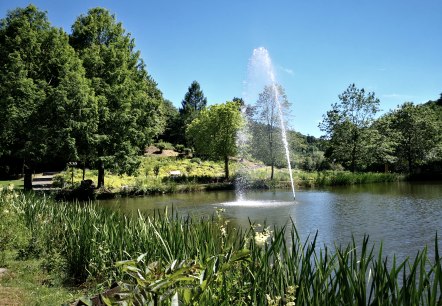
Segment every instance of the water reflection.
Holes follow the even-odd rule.
[[[264,192],[246,192],[238,200],[234,192],[219,192],[167,195],[155,197],[121,199],[111,202],[102,202],[103,205],[110,205],[128,212],[162,210],[166,207],[173,207],[178,214],[199,217],[213,215],[217,206],[225,209],[224,216],[229,219],[234,226],[248,226],[250,220],[261,224],[265,221],[267,225],[290,226],[292,220],[303,240],[319,231],[318,242],[330,246],[336,243],[345,245],[354,237],[357,242],[361,242],[364,235],[369,235],[371,243],[376,243],[376,248],[383,242],[384,255],[395,255],[400,259],[410,256],[414,257],[419,250],[428,245],[430,255],[433,249],[435,234],[442,230],[442,182],[437,183],[403,183],[381,184],[299,191],[295,202],[290,191]]]

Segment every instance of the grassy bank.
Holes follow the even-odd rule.
[[[127,196],[147,195],[168,193],[189,192],[212,190],[232,189],[234,184],[239,182],[243,188],[259,189],[264,188],[291,188],[289,174],[287,169],[275,169],[274,179],[270,180],[270,168],[263,165],[250,163],[246,166],[235,161],[231,162],[232,177],[226,181],[223,176],[223,163],[208,161],[202,161],[198,158],[188,159],[178,159],[174,157],[165,157],[151,156],[143,158],[138,172],[132,176],[114,174],[110,172],[106,172],[105,187],[102,192]],[[294,170],[293,175],[296,188],[306,188],[330,186],[388,182],[403,180],[405,176],[389,173],[354,173],[343,171],[306,172]],[[74,185],[72,185],[72,174],[71,170],[62,173],[55,179],[57,186],[69,189],[73,186],[79,186],[83,178],[81,169],[74,169],[73,174]],[[86,170],[85,179],[96,181],[98,174],[96,170]],[[173,177],[169,174],[173,171],[179,171],[180,175]]]
[[[441,261],[436,243],[434,261],[430,261],[425,248],[414,258],[401,262],[385,258],[381,250],[375,255],[369,239],[330,249],[317,244],[314,236],[306,241],[301,241],[294,227],[286,228],[270,228],[253,224],[247,229],[232,228],[222,217],[221,211],[206,219],[181,218],[168,211],[152,216],[141,214],[131,217],[88,204],[56,203],[49,199],[4,190],[0,196],[0,232],[2,261],[0,265],[10,268],[13,276],[8,279],[0,279],[1,284],[27,294],[29,287],[20,285],[20,279],[23,275],[14,271],[35,260],[44,278],[33,281],[46,290],[53,288],[67,292],[66,298],[80,297],[83,293],[70,289],[74,285],[78,288],[87,288],[87,294],[104,290],[113,282],[118,282],[122,290],[127,290],[126,299],[147,299],[162,301],[167,306],[172,299],[181,299],[185,304],[202,305],[340,305],[370,304],[375,305],[435,305],[442,301],[442,278]],[[38,293],[42,295],[48,294],[43,290]]]
[[[331,171],[311,172],[295,171],[293,173],[294,184],[298,188],[306,188],[332,186],[351,185],[374,183],[379,183],[400,181],[405,179],[405,176],[393,173],[374,173],[370,172],[364,173],[354,173],[346,171]],[[279,188],[290,187],[288,184],[283,184],[290,181],[290,176],[287,169],[276,169],[274,175],[274,181],[268,180],[269,172],[268,168],[260,168],[241,174],[245,179],[251,182],[258,181],[263,182],[266,186]]]

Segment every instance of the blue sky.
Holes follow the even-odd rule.
[[[358,87],[374,92],[381,102],[381,110],[387,111],[406,101],[421,103],[438,98],[442,90],[442,0],[337,0],[333,1],[305,0],[270,1],[232,0],[219,1],[195,0],[128,1],[114,0],[74,0],[70,1],[52,0],[42,1],[0,0],[0,11],[2,19],[8,10],[33,4],[43,11],[47,11],[49,20],[54,26],[63,28],[69,33],[72,24],[79,15],[87,13],[88,9],[99,6],[109,9],[132,36],[147,66],[148,72],[156,81],[165,98],[171,100],[178,108],[192,80],[198,80],[210,104],[221,103],[244,95],[248,64],[254,48],[265,47],[269,52],[275,69],[277,81],[283,86],[292,105],[291,127],[304,134],[320,136],[321,132],[317,126],[332,103],[338,102],[338,96],[353,82]]]

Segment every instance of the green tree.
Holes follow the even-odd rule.
[[[92,85],[98,100],[99,109],[98,132],[96,151],[96,159],[99,164],[98,187],[104,186],[104,168],[108,167],[117,171],[131,173],[136,170],[139,162],[138,156],[142,151],[147,143],[151,142],[154,137],[163,131],[164,123],[161,106],[163,98],[161,92],[157,89],[157,85],[147,73],[139,52],[134,50],[135,44],[129,33],[126,33],[121,24],[106,9],[100,8],[89,9],[88,14],[78,17],[73,26],[70,42],[78,53],[83,62],[87,77],[92,80]]]
[[[96,128],[97,106],[95,97],[80,61],[68,40],[68,35],[61,30],[51,26],[44,12],[39,11],[34,5],[23,8],[19,8],[8,13],[5,19],[0,21],[0,65],[2,69],[0,76],[0,107],[2,111],[0,115],[0,155],[3,161],[11,163],[21,160],[26,174],[25,189],[31,188],[30,176],[32,168],[42,163],[63,164],[70,160],[75,160],[87,154],[88,145],[92,143]]]
[[[384,172],[388,172],[391,166],[395,165],[398,159],[395,150],[398,144],[398,132],[391,127],[391,119],[389,115],[384,115],[375,121],[370,129],[370,140],[367,147],[367,157],[371,158],[368,162],[372,169],[380,169],[383,165]]]
[[[183,133],[180,130],[180,120],[179,113],[178,109],[174,106],[172,102],[166,99],[165,98],[163,106],[162,105],[165,121],[165,128],[163,133],[158,137],[166,142],[175,143],[175,144],[179,143],[180,137],[179,133]]]
[[[253,139],[253,155],[267,164],[271,166],[271,172],[270,179],[273,180],[274,174],[274,169],[275,165],[285,163],[283,144],[281,135],[280,114],[279,116],[278,102],[282,109],[282,113],[286,114],[290,108],[290,104],[285,93],[283,87],[279,85],[273,86],[266,86],[260,94],[256,103],[252,110],[249,111],[249,116],[251,116],[251,131]],[[283,161],[280,163],[277,161]]]
[[[440,136],[439,125],[436,114],[431,108],[423,106],[417,106],[410,102],[406,102],[397,109],[393,111],[389,114],[391,128],[396,131],[397,139],[396,154],[399,159],[406,167],[409,173],[414,173],[417,166],[423,165],[430,151],[435,148],[440,141]]]
[[[198,153],[214,159],[223,159],[225,164],[225,178],[229,179],[229,156],[234,156],[237,154],[236,135],[238,131],[244,124],[241,114],[238,108],[238,104],[234,102],[227,102],[223,104],[213,105],[202,110],[194,120],[188,125],[186,132],[187,137],[193,142]]]
[[[187,124],[191,122],[198,114],[202,110],[206,107],[207,103],[207,99],[204,95],[203,91],[201,90],[200,85],[197,81],[193,81],[189,87],[182,102],[182,106],[179,111],[184,118],[184,123]]]
[[[380,101],[375,96],[373,92],[366,93],[364,89],[360,89],[356,88],[355,84],[351,84],[339,97],[340,102],[332,104],[332,109],[323,116],[323,120],[319,125],[320,129],[326,133],[326,137],[329,141],[330,148],[327,153],[329,159],[340,162],[352,171],[363,168],[367,162],[366,158],[368,153],[369,144],[371,139],[370,134],[373,132],[370,127],[374,120],[374,116],[379,110]]]

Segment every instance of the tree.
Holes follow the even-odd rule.
[[[180,122],[179,113],[178,109],[174,106],[172,102],[166,99],[165,99],[162,107],[164,115],[165,121],[165,128],[163,133],[158,137],[161,139],[168,142],[173,143],[179,143],[180,137],[179,133],[183,133],[180,130]]]
[[[234,102],[227,102],[224,104],[213,105],[202,110],[194,120],[188,125],[186,132],[187,137],[193,142],[198,153],[214,159],[223,159],[225,164],[225,178],[229,179],[229,156],[234,156],[237,154],[236,135],[238,131],[244,124],[241,114],[238,108],[238,104]]]
[[[379,110],[380,101],[375,96],[373,92],[366,93],[364,89],[360,89],[356,88],[355,84],[351,84],[342,94],[338,96],[340,101],[339,103],[332,104],[332,110],[328,111],[323,117],[323,121],[319,124],[320,129],[326,133],[326,137],[329,139],[330,147],[328,151],[328,158],[342,163],[353,172],[363,167],[366,162],[367,152],[371,132],[370,127],[374,120],[374,116]]]
[[[383,166],[384,172],[389,172],[390,166],[395,165],[398,159],[395,150],[398,144],[398,132],[391,127],[391,119],[389,115],[384,115],[376,120],[370,128],[370,140],[367,146],[367,151],[371,153],[367,154],[368,160],[368,165],[373,169],[378,169]]]
[[[139,52],[134,50],[135,46],[134,40],[130,36],[108,11],[102,8],[89,9],[88,14],[79,16],[73,25],[70,43],[78,53],[83,62],[87,77],[92,80],[92,85],[98,99],[99,111],[98,130],[95,160],[99,163],[98,187],[104,186],[104,168],[108,167],[121,173],[125,172],[130,173],[135,171],[139,163],[138,156],[143,150],[146,144],[163,131],[164,123],[161,106],[163,98],[161,92],[157,89],[157,85],[147,73]]]
[[[391,127],[397,132],[397,139],[396,154],[399,159],[407,165],[407,169],[409,173],[415,173],[416,167],[423,164],[430,151],[437,145],[440,140],[439,126],[436,115],[431,108],[423,106],[416,106],[410,102],[406,102],[397,109],[393,111],[389,114]]]
[[[248,112],[251,117],[252,125],[251,130],[253,137],[254,156],[271,166],[271,172],[270,179],[273,180],[274,174],[274,168],[278,160],[284,160],[284,152],[281,134],[280,116],[278,106],[278,102],[282,109],[281,113],[285,113],[289,110],[290,104],[282,86],[278,85],[272,86],[265,86],[264,90],[260,93],[257,101],[255,107]]]
[[[198,82],[194,80],[189,87],[187,92],[182,102],[182,106],[179,111],[182,117],[185,124],[189,124],[197,116],[199,112],[205,108],[207,104],[207,99],[204,95],[202,91]]]
[[[97,106],[95,97],[80,61],[68,40],[68,35],[61,30],[51,26],[44,12],[39,11],[34,5],[24,8],[20,8],[10,12],[0,23],[0,65],[2,69],[0,76],[0,106],[2,110],[0,117],[0,156],[3,162],[13,164],[20,160],[25,171],[25,189],[32,188],[30,177],[33,167],[41,163],[62,164],[86,154],[87,144],[91,142],[96,129]]]

